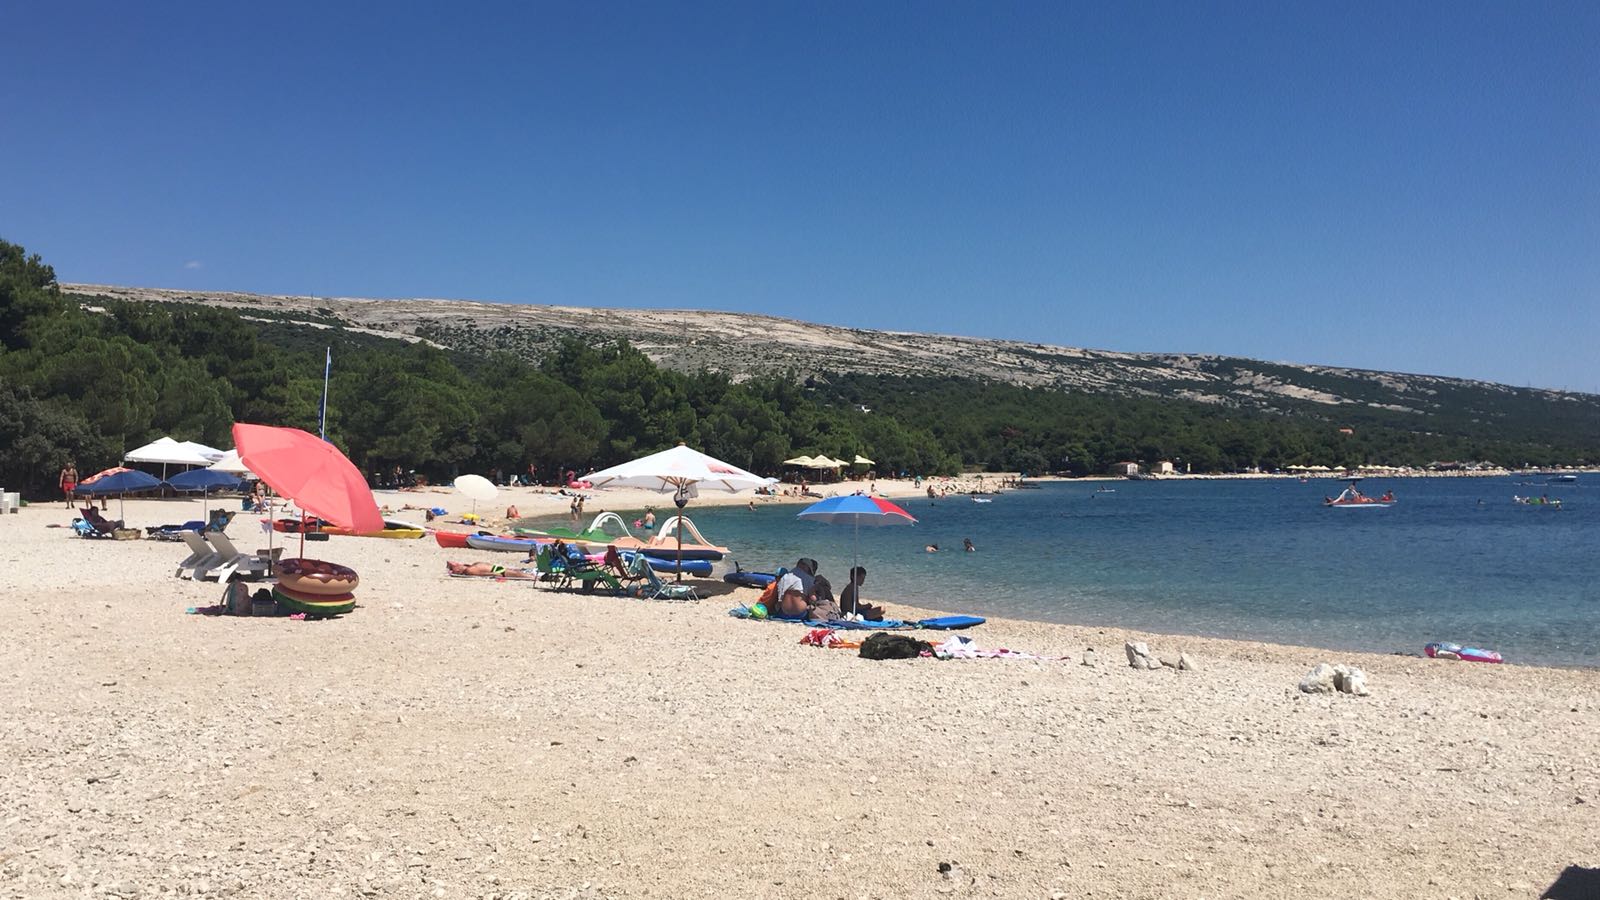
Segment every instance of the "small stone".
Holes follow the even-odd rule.
[[[1097,667],[1097,658],[1093,648],[1086,648],[1081,661],[1081,665],[1089,667]]]
[[[1181,671],[1199,671],[1200,668],[1197,662],[1189,655],[1185,652],[1180,652],[1177,662],[1177,668]]]

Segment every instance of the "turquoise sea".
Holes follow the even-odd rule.
[[[869,573],[865,595],[946,611],[1383,652],[1419,652],[1428,641],[1447,640],[1501,650],[1508,662],[1596,666],[1600,657],[1600,475],[1582,475],[1577,485],[1545,486],[1520,478],[1372,478],[1361,483],[1369,496],[1393,489],[1398,505],[1382,510],[1328,509],[1321,502],[1344,486],[1333,480],[1136,481],[1061,483],[997,494],[988,504],[961,497],[903,503],[921,521],[915,526],[860,529],[859,554]],[[799,506],[691,507],[687,512],[709,539],[730,546],[743,568],[767,571],[806,555],[816,558],[836,588],[844,584],[852,555],[853,529],[796,520]],[[1513,494],[1560,497],[1560,510],[1514,505]],[[979,550],[962,553],[962,539],[970,537]]]

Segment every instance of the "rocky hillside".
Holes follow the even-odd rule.
[[[803,376],[842,372],[970,377],[1065,390],[1183,398],[1209,403],[1278,411],[1313,410],[1338,417],[1387,412],[1390,419],[1439,414],[1482,422],[1555,407],[1563,420],[1575,413],[1600,417],[1600,396],[1517,388],[1490,383],[1420,375],[1274,363],[1204,355],[1118,353],[1013,341],[841,328],[761,315],[696,310],[635,310],[504,304],[456,300],[305,297],[66,284],[61,287],[92,305],[94,295],[133,301],[200,304],[235,309],[247,316],[424,341],[464,352],[506,350],[534,360],[563,338],[576,334],[599,340],[625,338],[663,366],[680,370],[712,369],[738,377],[793,370]]]

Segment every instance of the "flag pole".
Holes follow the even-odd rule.
[[[324,379],[324,385],[319,414],[319,437],[326,441],[326,415],[329,384],[329,379],[331,372],[331,346],[326,348],[326,353]]]

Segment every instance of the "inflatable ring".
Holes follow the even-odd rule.
[[[278,561],[276,572],[280,585],[299,595],[337,596],[352,592],[360,582],[356,572],[350,568],[319,560],[307,559],[288,559]]]
[[[310,595],[283,588],[281,584],[273,590],[273,597],[280,608],[312,617],[326,617],[340,615],[352,611],[356,603],[354,596],[348,593],[336,596],[328,595]]]

